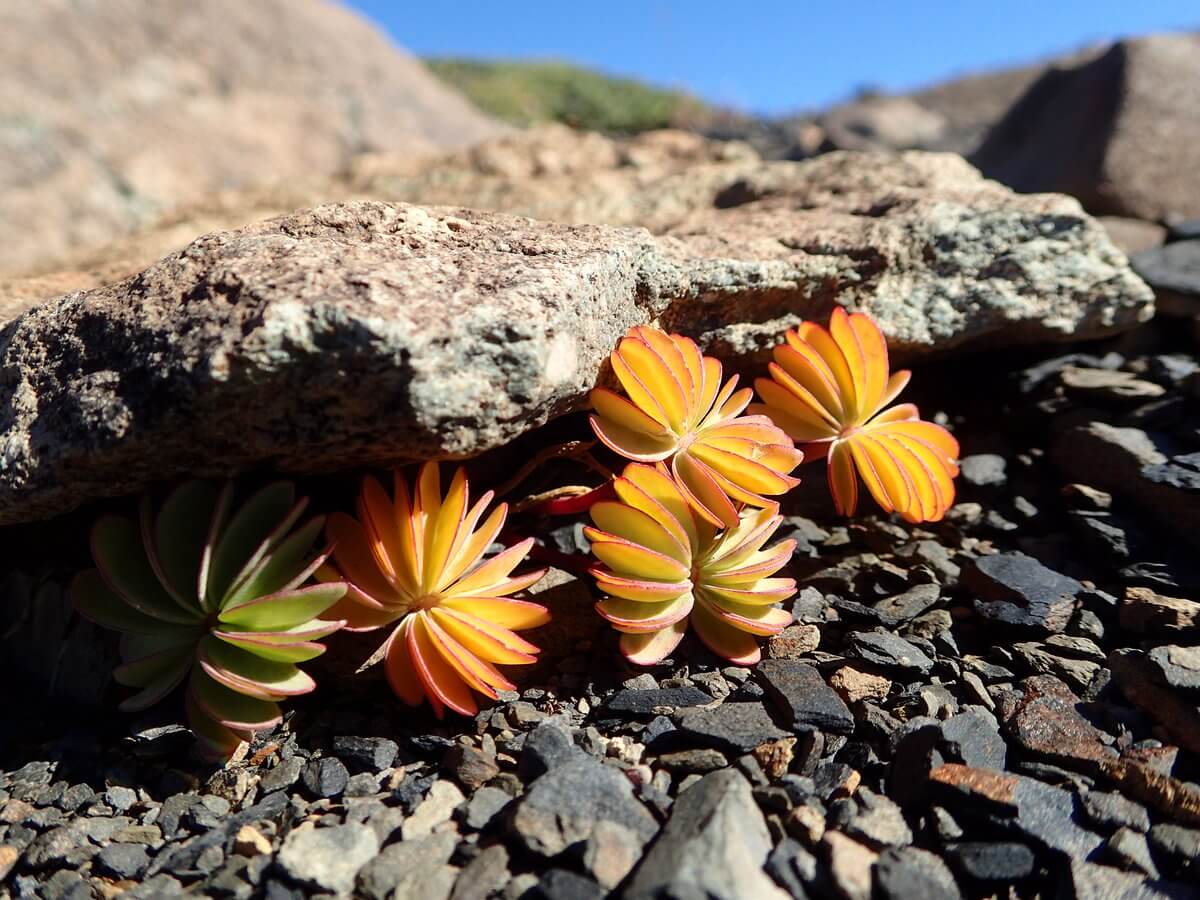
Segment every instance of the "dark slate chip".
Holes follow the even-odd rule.
[[[675,725],[667,716],[655,716],[646,726],[643,732],[643,739],[645,743],[649,744],[662,736],[670,733],[675,730]]]
[[[1200,297],[1200,239],[1178,240],[1136,253],[1130,260],[1135,271],[1152,287],[1181,294]]]
[[[808,896],[806,886],[811,885],[817,878],[818,862],[816,857],[797,841],[789,837],[785,838],[773,848],[764,867],[767,873],[794,898],[804,898]]]
[[[511,795],[501,789],[485,785],[475,791],[467,802],[463,816],[464,823],[471,829],[480,830],[486,829],[499,812],[507,806],[512,799]]]
[[[850,734],[854,728],[854,719],[844,701],[825,681],[816,667],[794,660],[773,659],[760,662],[754,673],[789,727],[796,731],[816,729],[837,734]]]
[[[962,574],[963,585],[976,593],[975,610],[985,618],[1006,624],[1046,633],[1056,633],[1065,630],[1075,609],[1077,596],[1084,586],[1074,579],[1053,571],[1034,558],[1021,553],[1003,553],[972,559],[964,568]]]
[[[985,710],[978,708],[971,708],[953,716],[942,724],[942,751],[946,758],[978,768],[1005,769],[1007,747],[999,732],[997,719]]]
[[[689,685],[683,687],[642,690],[621,689],[604,706],[610,713],[620,713],[632,716],[654,716],[678,708],[706,705],[713,702],[714,698],[700,688]]]
[[[1078,823],[1075,798],[1071,792],[1029,777],[953,764],[946,764],[931,772],[930,777],[952,811],[985,820],[1010,833],[1031,840],[1051,850],[1087,857],[1101,845],[1103,839]]]
[[[725,898],[766,896],[774,886],[762,868],[771,850],[771,841],[763,815],[753,798],[750,784],[737,771],[726,769],[708,774],[680,793],[672,807],[670,817],[633,873],[623,896],[632,900],[668,897]],[[706,865],[706,860],[721,860],[718,864]]]
[[[1009,883],[1021,881],[1033,874],[1036,866],[1035,854],[1027,845],[1013,842],[988,842],[970,841],[947,845],[944,856],[952,868],[962,875],[976,882],[991,883]]]
[[[338,759],[333,757],[325,757],[311,761],[303,768],[301,776],[304,785],[312,795],[321,798],[332,798],[341,795],[348,783],[349,775],[345,765]]]
[[[508,825],[514,835],[529,852],[548,858],[556,856],[589,836],[598,821],[606,820],[625,826],[645,844],[658,829],[654,816],[634,797],[631,782],[621,771],[582,754],[558,765],[532,782],[516,804]]]
[[[275,767],[266,771],[260,779],[260,786],[264,793],[289,788],[298,781],[305,766],[305,760],[297,756],[293,756],[283,760]]]
[[[394,796],[409,814],[421,801],[437,778],[434,773],[422,776],[408,776],[394,789]]]
[[[535,886],[521,897],[531,900],[604,900],[608,892],[595,881],[566,869],[555,868],[545,872]]]
[[[713,708],[688,708],[676,713],[674,718],[680,738],[691,741],[694,745],[707,746],[727,752],[747,752],[766,742],[790,736],[789,732],[779,728],[761,703],[727,702]]]
[[[1152,826],[1148,835],[1151,846],[1156,854],[1174,866],[1182,868],[1188,866],[1195,869],[1200,863],[1200,829],[1186,827],[1170,823],[1162,823]]]
[[[874,848],[903,847],[912,842],[913,834],[899,806],[884,795],[878,794],[866,787],[860,787],[855,794],[856,808],[842,827],[845,833]]]
[[[1160,873],[1152,858],[1146,835],[1127,828],[1120,828],[1108,839],[1100,854],[1102,858],[1115,864],[1122,869],[1139,871],[1152,878],[1160,878]]]
[[[886,900],[959,900],[962,894],[950,870],[942,859],[933,853],[914,847],[891,848],[881,851],[875,866],[875,883],[877,893]]]
[[[333,739],[333,752],[346,766],[353,773],[371,772],[376,773],[392,766],[398,754],[399,748],[396,742],[386,738],[376,737],[338,736]]]
[[[1115,792],[1097,791],[1088,791],[1081,796],[1082,808],[1088,819],[1100,828],[1114,830],[1121,827],[1127,827],[1140,832],[1148,831],[1150,827],[1150,819],[1145,807]]]
[[[527,780],[535,779],[555,767],[583,753],[581,749],[575,746],[570,732],[565,725],[556,720],[546,720],[537,725],[526,737],[519,760],[518,771],[521,777]]]
[[[915,671],[919,674],[926,674],[932,670],[934,663],[923,651],[912,643],[894,634],[882,632],[855,632],[849,636],[848,651],[856,657],[887,669]]]

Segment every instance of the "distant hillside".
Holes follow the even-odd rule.
[[[156,222],[180,207],[208,198],[217,191],[337,172],[361,151],[431,151],[462,146],[507,130],[477,110],[372,25],[333,0],[137,0],[0,2],[0,218],[0,271],[26,271],[62,255],[97,247]]]
[[[464,93],[478,107],[502,120],[521,126],[550,121],[563,123],[573,127],[619,134],[631,134],[663,127],[687,127],[710,116],[709,107],[701,100],[682,91],[654,87],[633,79],[614,77],[567,63],[550,61],[484,61],[453,58],[434,58],[425,60],[430,69],[452,86]]]

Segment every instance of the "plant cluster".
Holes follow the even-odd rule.
[[[144,710],[183,685],[188,720],[207,754],[219,759],[280,718],[279,701],[314,690],[315,682],[296,665],[324,653],[323,639],[336,631],[388,630],[379,650],[388,683],[402,702],[470,715],[477,711],[477,694],[491,699],[515,687],[499,667],[534,663],[539,649],[517,633],[549,622],[546,607],[514,596],[537,582],[547,570],[512,574],[536,548],[535,539],[511,540],[504,530],[509,507],[487,492],[473,502],[461,467],[443,492],[439,464],[427,461],[411,484],[397,470],[390,494],[374,476],[364,478],[353,515],[339,512],[301,522],[307,504],[287,481],[268,485],[237,506],[233,486],[193,480],[175,489],[158,508],[144,498],[139,521],[106,515],[92,529],[94,568],[77,575],[70,591],[81,614],[122,634],[116,681],[137,690],[121,708]],[[938,521],[953,502],[959,445],[942,426],[921,419],[914,404],[891,405],[911,377],[907,371],[890,373],[885,338],[870,317],[838,308],[827,327],[807,322],[788,332],[756,389],[742,388],[690,339],[649,327],[633,328],[609,357],[620,392],[598,387],[591,394],[591,426],[599,440],[628,463],[602,487],[539,505],[544,514],[588,512],[592,524],[583,530],[596,561],[589,570],[603,596],[595,610],[620,633],[620,650],[633,664],[656,664],[672,653],[690,626],[710,650],[738,665],[754,665],[760,658],[759,638],[779,633],[792,619],[780,604],[795,593],[795,580],[777,575],[790,561],[795,541],[770,542],[783,520],[778,498],[799,483],[792,473],[803,461],[826,459],[830,490],[839,513],[854,514],[860,478],[880,507],[911,522]]]

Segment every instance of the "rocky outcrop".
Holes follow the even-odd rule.
[[[834,154],[806,164],[759,167],[738,184],[742,205],[696,211],[657,237],[642,229],[558,225],[484,212],[367,202],[331,205],[204,237],[123,282],[38,305],[0,330],[0,524],[48,517],[98,497],[125,495],[181,473],[222,474],[263,464],[298,473],[440,456],[469,456],[496,447],[584,402],[617,338],[633,324],[652,321],[694,336],[733,365],[760,361],[783,329],[805,318],[824,317],[835,303],[866,309],[877,317],[897,352],[910,356],[987,343],[1019,343],[1101,335],[1134,324],[1151,313],[1150,295],[1097,225],[1066,197],[1020,197],[985,181],[955,156]]]
[[[398,152],[365,153],[357,156],[343,174],[325,177],[310,176],[256,188],[219,191],[101,249],[68,254],[52,271],[22,269],[0,279],[0,322],[41,300],[70,291],[90,288],[130,276],[206,232],[238,228],[255,221],[328,202],[371,199],[490,209],[561,222],[644,226],[660,231],[696,208],[711,205],[722,190],[738,180],[746,167],[759,164],[759,158],[746,144],[710,141],[687,132],[666,130],[619,141],[557,125],[547,125],[481,142],[468,148],[433,155]]]
[[[348,178],[315,180],[282,188],[228,194],[49,275],[0,282],[0,322],[44,298],[130,276],[205,231],[234,228],[273,215],[338,199],[374,199],[489,209],[558,222],[640,226],[671,239],[669,253],[707,260],[704,282],[744,283],[766,297],[753,322],[791,312],[797,293],[812,307],[828,308],[834,294],[851,303],[916,303],[931,313],[927,324],[910,315],[894,320],[893,342],[916,351],[995,331],[1002,341],[1023,330],[1022,341],[1096,335],[1130,320],[1126,304],[1079,302],[1095,285],[1111,296],[1141,297],[1122,260],[1074,202],[1062,197],[1017,197],[952,155],[833,153],[801,163],[762,160],[745,144],[716,142],[678,131],[652,132],[622,142],[553,125],[438,157],[420,159],[383,153],[359,159]],[[707,306],[705,330],[716,332],[742,322],[743,310],[729,305],[727,290],[718,291],[723,307]],[[731,332],[712,336],[738,354],[749,348],[745,337]],[[993,318],[977,326],[954,322],[956,308]],[[1057,263],[1062,254],[1082,254],[1087,263],[1075,273]],[[957,280],[943,281],[942,272],[954,272]]]
[[[912,152],[898,155],[831,153],[804,163],[762,164],[722,193],[751,200],[738,207],[700,210],[666,230],[660,243],[668,255],[691,270],[688,288],[698,303],[663,317],[673,327],[686,328],[723,356],[762,356],[780,332],[806,317],[824,315],[834,302],[867,310],[883,324],[892,348],[905,357],[947,352],[969,342],[977,347],[1067,340],[1110,333],[1147,319],[1153,313],[1150,291],[1130,273],[1126,259],[1073,200],[1057,195],[1021,196],[984,179],[956,155]],[[1121,300],[1096,303],[1102,293]]]
[[[206,0],[201,4],[188,0],[109,0],[99,3],[41,0],[7,5],[0,17],[0,122],[0,191],[4,198],[0,227],[0,270],[26,269],[81,249],[94,248],[221,189],[338,171],[364,151],[431,152],[485,138],[502,130],[360,18],[329,0]]]
[[[745,140],[768,159],[804,159],[821,152],[840,149],[902,150],[911,149],[952,152],[967,156],[976,151],[991,129],[1032,84],[1053,67],[1076,66],[1099,55],[1104,47],[1089,47],[1028,65],[970,73],[906,94],[885,94],[869,91],[820,112],[771,119],[721,111],[702,127],[705,133],[716,138]]]
[[[1092,212],[1148,219],[1200,216],[1200,170],[1195,163],[1200,140],[1200,34],[1171,34],[1120,41],[1099,56],[1072,67],[1054,68],[1044,74],[998,123],[971,159],[987,174],[1021,191],[1060,191],[1074,195]]]

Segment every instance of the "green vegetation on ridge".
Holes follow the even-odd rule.
[[[540,122],[555,121],[579,128],[611,133],[629,134],[657,128],[682,126],[707,114],[708,108],[704,102],[682,91],[654,87],[633,79],[614,77],[567,63],[551,61],[486,61],[451,58],[433,58],[424,61],[434,73],[467,96],[479,108],[504,121],[523,126]]]

